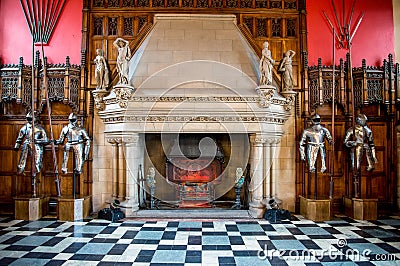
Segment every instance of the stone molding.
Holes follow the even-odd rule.
[[[106,136],[106,138],[107,142],[113,145],[118,144],[126,144],[124,145],[136,144],[139,142],[140,138],[139,133],[133,132],[134,133],[117,135],[111,134]]]
[[[172,116],[166,115],[162,116],[158,115],[142,115],[141,116],[135,115],[122,115],[110,117],[105,117],[103,121],[106,123],[123,122],[265,122],[283,125],[286,120],[282,118],[265,117],[243,116],[237,116],[239,115],[231,116],[226,115],[214,116],[196,116],[190,115]]]

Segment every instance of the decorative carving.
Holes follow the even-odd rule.
[[[139,115],[131,116],[124,116],[108,117],[104,118],[104,123],[127,122],[188,122],[248,122],[263,122],[276,124],[283,125],[286,120],[279,118],[274,118],[263,116],[258,117],[250,116],[236,116],[238,115],[231,116],[227,115],[213,116],[196,116],[188,115],[174,116],[170,115],[162,116],[153,115],[149,114],[150,115],[137,116]]]
[[[271,104],[272,103],[271,100],[275,93],[276,89],[274,86],[268,85],[264,85],[257,88],[257,92],[260,98],[259,101],[260,105],[265,108],[269,107]]]
[[[134,92],[135,91],[133,87],[128,85],[123,84],[119,84],[119,85],[114,86],[113,90],[116,96],[116,100],[120,107],[123,108],[127,108],[129,100],[130,100]]]
[[[213,0],[212,3],[212,7],[215,8],[222,8],[223,6],[223,0]]]
[[[246,27],[251,34],[253,35],[253,18],[251,17],[245,17],[244,19],[243,17],[243,22]]]
[[[167,7],[179,7],[179,1],[177,0],[169,0],[167,4]]]
[[[272,20],[272,36],[275,37],[282,37],[282,30],[281,23],[281,19],[275,18],[273,19]]]
[[[149,0],[138,0],[138,7],[148,7],[149,5]]]
[[[62,101],[64,98],[64,78],[62,77],[49,77],[48,80],[48,93],[49,101]]]
[[[266,30],[267,20],[264,18],[257,18],[257,37],[267,37]]]
[[[293,91],[285,91],[280,93],[285,97],[286,101],[286,104],[284,105],[285,111],[290,111],[293,107],[295,105],[296,97],[297,93]]]
[[[144,26],[148,21],[148,17],[146,16],[142,16],[137,19],[139,20],[138,27],[138,32],[140,32]]]
[[[123,24],[123,35],[134,36],[133,25],[133,18],[131,17],[127,17],[129,18],[124,18],[123,21],[124,21]]]
[[[123,0],[122,3],[122,7],[135,7],[135,0]]]
[[[383,100],[382,93],[383,87],[382,80],[370,79],[371,80],[367,80],[367,87],[368,103],[378,103],[382,101]]]
[[[195,0],[182,0],[182,7],[193,7],[193,1]]]
[[[236,0],[226,0],[226,6],[229,8],[237,8],[238,6],[238,1]]]
[[[94,90],[92,93],[94,99],[94,103],[97,110],[101,111],[105,110],[105,104],[103,100],[104,96],[108,93],[106,90]]]
[[[94,24],[93,22],[94,28],[94,35],[103,35],[103,18],[101,17],[97,18],[94,18]]]
[[[110,17],[109,19],[108,17],[108,35],[116,35],[118,34],[117,30],[118,26],[118,18],[114,17]]]
[[[296,37],[296,23],[297,19],[286,19],[286,33],[287,37]]]
[[[164,7],[164,0],[153,0],[152,3],[153,7]]]
[[[241,0],[241,8],[252,8],[252,0]]]
[[[256,8],[267,8],[268,6],[268,2],[264,0],[256,0]]]
[[[208,0],[197,0],[197,8],[208,8]]]
[[[93,6],[96,7],[104,7],[104,0],[94,0]]]
[[[16,77],[3,77],[1,80],[1,97],[2,101],[7,102],[18,99],[17,98],[18,82],[18,78]]]
[[[275,9],[282,9],[282,1],[280,0],[270,0],[270,8]]]
[[[108,7],[112,7],[110,8],[115,7],[119,7],[119,0],[108,0]]]
[[[287,9],[297,9],[296,0],[285,0],[284,4],[284,8]]]

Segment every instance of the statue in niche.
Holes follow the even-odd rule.
[[[236,171],[235,188],[241,188],[243,186],[245,177],[243,174],[243,172],[242,168],[237,168]]]
[[[260,86],[263,85],[272,85],[272,72],[273,66],[275,62],[269,49],[269,44],[268,42],[264,42],[263,47],[262,54],[259,66],[260,74],[261,72],[260,82]]]
[[[278,70],[278,71],[282,72],[282,77],[283,85],[282,90],[285,91],[292,91],[294,85],[293,78],[292,63],[292,59],[296,53],[292,50],[288,50],[285,54],[284,58],[283,58]]]
[[[117,71],[119,75],[119,80],[118,84],[128,84],[128,76],[129,68],[128,63],[131,57],[131,52],[129,46],[129,42],[121,38],[117,38],[114,42],[113,45],[118,49],[117,64],[116,62]]]
[[[366,125],[368,118],[363,114],[359,114],[356,121],[355,129],[352,127],[347,130],[344,140],[344,144],[351,149],[350,155],[351,157],[352,168],[356,167],[356,168],[359,173],[361,165],[363,156],[365,151],[368,164],[367,171],[372,171],[374,168],[374,166],[378,161],[376,157],[374,140],[372,130]]]
[[[14,150],[19,150],[22,143],[22,150],[19,162],[17,166],[17,173],[19,174],[23,173],[25,168],[28,155],[34,156],[35,162],[35,167],[36,173],[40,172],[42,168],[42,161],[44,149],[44,146],[48,144],[49,142],[46,132],[41,125],[39,125],[35,114],[33,117],[30,111],[26,116],[27,123],[19,130],[19,133],[15,143]],[[34,120],[34,130],[32,127],[32,120]],[[34,139],[34,145],[32,142],[32,134]]]
[[[317,158],[319,152],[320,154],[322,166],[321,164],[321,171],[323,174],[326,170],[326,152],[324,142],[326,138],[331,145],[332,141],[332,137],[328,129],[320,125],[321,120],[319,115],[315,114],[312,118],[313,125],[309,128],[305,129],[302,134],[302,137],[300,141],[300,147],[299,149],[302,162],[306,160],[306,154],[305,150],[307,145],[307,155],[309,170],[312,174],[316,170],[315,165]]]
[[[75,156],[75,173],[81,174],[84,162],[88,159],[89,155],[91,141],[87,132],[85,129],[77,125],[77,115],[72,112],[69,116],[69,124],[62,129],[60,135],[59,139],[54,142],[58,145],[63,143],[67,137],[67,141],[64,147],[64,156],[62,166],[62,173],[67,173],[67,168],[69,156],[69,151],[72,149]]]
[[[96,53],[97,55],[94,61],[96,67],[95,69],[96,89],[97,90],[106,90],[109,85],[109,71],[107,65],[106,59],[104,57],[104,51],[101,49],[96,49]]]
[[[146,177],[146,182],[149,188],[155,188],[156,186],[155,174],[155,170],[154,167],[149,167],[148,172],[147,179]]]

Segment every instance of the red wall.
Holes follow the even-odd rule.
[[[352,22],[352,29],[363,11],[366,13],[353,39],[352,52],[352,58],[353,66],[360,66],[364,57],[369,65],[379,66],[383,64],[383,59],[387,58],[389,53],[394,54],[394,27],[392,5],[392,0],[357,0]],[[309,65],[316,65],[320,56],[324,65],[332,65],[332,32],[330,27],[323,14],[323,9],[334,24],[335,17],[331,1],[327,0],[307,0],[307,19],[308,37]],[[344,49],[336,49],[336,64],[338,64],[340,58],[345,58],[347,51]],[[335,0],[335,4],[340,20],[342,17],[342,0]],[[351,12],[353,0],[345,0],[345,10],[348,17]]]
[[[4,64],[17,64],[20,56],[23,56],[25,64],[32,64],[32,38],[21,7],[19,0],[0,0],[0,62]],[[57,25],[54,29],[53,34],[47,46],[44,47],[44,52],[48,59],[48,63],[61,63],[65,62],[65,57],[69,55],[71,64],[80,64],[80,59],[82,15],[83,0],[67,0]],[[40,45],[34,48],[41,51]]]
[[[367,59],[367,65],[382,65],[382,61],[391,53],[394,54],[394,29],[392,9],[392,0],[357,0],[353,21],[353,25],[363,10],[365,12],[365,16],[353,40],[352,59],[354,66],[360,66],[363,58]],[[31,37],[19,1],[15,0],[0,0],[0,57],[1,63],[18,63],[18,58],[23,55],[25,64],[31,64],[32,60]],[[45,47],[45,53],[50,63],[63,63],[67,54],[71,59],[71,63],[80,64],[81,31],[82,21],[82,11],[83,0],[68,0],[48,46]],[[332,35],[331,30],[323,15],[322,10],[326,11],[331,20],[335,20],[331,1],[325,0],[307,0],[307,17],[308,37],[309,65],[316,65],[318,58],[322,58],[323,64],[332,64]],[[337,64],[340,57],[345,59],[346,49],[336,49]],[[345,0],[345,8],[349,14],[353,0]],[[335,0],[338,11],[341,15],[342,0]]]

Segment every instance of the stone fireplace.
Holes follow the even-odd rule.
[[[150,167],[156,168],[156,199],[167,202],[178,202],[180,207],[197,206],[206,206],[232,189],[235,183],[235,173],[237,168],[245,169],[249,163],[251,181],[249,187],[250,210],[254,217],[261,217],[264,209],[263,200],[273,197],[278,199],[278,172],[274,163],[278,155],[277,148],[284,135],[285,122],[290,118],[293,99],[286,98],[278,93],[279,88],[266,92],[257,86],[259,77],[258,66],[259,58],[242,36],[236,25],[236,17],[232,15],[156,15],[154,27],[131,60],[129,73],[131,88],[115,86],[108,95],[95,97],[99,107],[96,123],[98,130],[104,130],[104,134],[99,134],[99,149],[108,150],[112,164],[109,179],[93,184],[103,188],[104,193],[94,196],[95,209],[111,198],[120,198],[128,216],[134,216],[141,204],[140,187],[147,189],[144,180]],[[213,136],[224,136],[225,144],[218,143]]]

